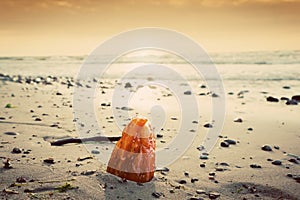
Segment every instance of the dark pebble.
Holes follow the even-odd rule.
[[[287,161],[297,164],[299,164],[299,163],[296,159],[292,158]]]
[[[236,143],[236,141],[231,139],[227,139],[223,141],[226,142],[231,145],[235,145]]]
[[[4,132],[5,135],[15,136],[20,134],[16,132],[15,132]]]
[[[42,121],[42,119],[40,118],[35,118],[35,121]]]
[[[202,89],[206,88],[206,85],[201,85],[200,88],[202,88]]]
[[[291,99],[296,101],[299,102],[300,102],[300,95],[294,95],[294,97],[293,95]]]
[[[257,164],[251,164],[250,167],[253,168],[263,168],[259,165]]]
[[[179,180],[178,183],[181,184],[186,184],[188,182],[186,180],[182,179],[183,180]]]
[[[46,158],[48,159],[44,159],[43,162],[49,164],[54,164],[55,163],[53,158]]]
[[[184,95],[191,95],[193,93],[190,91],[186,91],[185,90]]]
[[[220,197],[220,193],[214,192],[210,192],[208,196],[209,196],[210,199],[218,199],[216,198]]]
[[[56,95],[62,95],[62,93],[58,92],[57,91]]]
[[[279,150],[281,148],[279,146],[275,145],[274,144],[274,149]]]
[[[244,121],[240,118],[238,118],[234,120],[234,122],[241,123]]]
[[[283,163],[279,160],[276,160],[271,163],[274,165],[281,165]]]
[[[199,179],[197,178],[191,178],[191,183],[193,183],[197,181],[199,181]]]
[[[163,194],[164,193],[158,192],[154,192],[153,191],[152,196],[156,198],[160,198]]]
[[[266,160],[270,162],[274,160],[270,158],[268,158],[268,159]]]
[[[23,177],[18,177],[16,180],[17,183],[26,183],[28,181]]]
[[[289,98],[285,97],[281,97],[280,100],[285,101],[289,101]]]
[[[212,128],[213,126],[211,125],[213,124],[208,123],[204,124],[204,127],[207,128]]]
[[[95,174],[97,172],[94,170],[89,170],[87,171],[81,172],[81,175],[87,176]]]
[[[163,135],[161,134],[157,134],[156,137],[159,138],[163,138]]]
[[[200,155],[200,159],[205,160],[209,159],[208,158],[208,156],[206,155],[202,155],[204,154]]]
[[[0,117],[0,120],[5,120],[7,118],[4,117]]]
[[[269,102],[279,102],[279,100],[277,98],[270,96],[265,99]]]
[[[215,176],[215,172],[209,172],[209,176]]]
[[[189,172],[185,171],[184,174],[187,178],[189,176]]]
[[[272,151],[272,150],[271,146],[267,145],[265,145],[260,148],[264,151]]]
[[[123,87],[127,88],[131,88],[132,86],[130,82],[125,83],[125,86]]]
[[[298,101],[294,100],[287,100],[286,105],[298,105]]]
[[[253,128],[249,127],[251,128],[246,129],[249,131],[253,131]]]
[[[228,143],[224,141],[225,142],[221,142],[220,145],[222,147],[229,147],[229,143]]]
[[[283,86],[283,89],[290,89],[290,86]]]
[[[205,168],[206,165],[203,163],[201,164],[200,165],[201,168]]]
[[[12,153],[18,154],[22,152],[20,148],[15,147],[14,149],[13,147]]]

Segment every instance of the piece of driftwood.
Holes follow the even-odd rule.
[[[74,143],[94,142],[102,142],[111,141],[109,142],[117,141],[122,137],[120,136],[114,136],[110,137],[106,136],[94,136],[96,137],[82,138],[71,138],[63,139],[51,142],[51,146],[61,146],[65,144]]]

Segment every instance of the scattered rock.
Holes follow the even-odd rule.
[[[155,172],[156,171],[159,172],[160,171],[169,172],[170,171],[169,168],[165,167],[161,167],[163,168],[156,168]]]
[[[21,153],[22,152],[20,148],[15,147],[14,149],[13,147],[12,153],[17,154]]]
[[[236,141],[232,139],[227,139],[223,141],[226,142],[231,145],[236,145]]]
[[[281,148],[279,146],[275,145],[274,144],[274,149],[279,150]]]
[[[208,156],[203,154],[201,156],[200,154],[200,159],[205,160],[209,159],[208,158]]]
[[[4,165],[3,168],[8,169],[14,168],[12,166],[9,158],[8,158],[4,161],[3,162]]]
[[[210,192],[208,196],[209,196],[210,199],[218,199],[216,198],[220,197],[220,193],[214,192]]]
[[[100,151],[98,150],[92,150],[91,153],[94,154],[100,154]]]
[[[63,94],[60,92],[56,92],[56,96],[57,94],[59,96]]]
[[[204,190],[199,189],[195,191],[197,192],[195,193],[200,194],[206,194],[206,191]]]
[[[287,100],[286,105],[298,105],[298,101],[294,100]]]
[[[200,88],[202,88],[202,89],[206,88],[206,85],[201,85]]]
[[[176,181],[180,184],[186,184],[188,182],[186,180],[182,179],[178,181]]]
[[[226,142],[224,141],[220,143],[220,146],[223,147],[229,147],[229,143]]]
[[[160,198],[163,194],[162,192],[154,192],[153,191],[152,196],[156,198]]]
[[[277,98],[270,96],[265,99],[269,102],[279,102],[279,100]]]
[[[212,93],[212,97],[217,98],[215,97],[219,97],[219,95],[215,93]]]
[[[207,123],[203,125],[205,128],[212,128],[214,126],[212,124],[208,123]]]
[[[234,119],[234,122],[241,123],[243,122],[242,118],[238,118]]]
[[[280,100],[285,101],[289,101],[289,98],[285,97],[281,97]]]
[[[130,82],[129,82],[125,83],[124,89],[125,88],[131,88],[132,86]]]
[[[35,121],[42,121],[42,119],[40,118],[35,118]]]
[[[53,158],[46,158],[48,159],[44,159],[43,162],[49,164],[54,164],[55,162]]]
[[[201,164],[200,165],[201,168],[205,168],[206,165],[203,163]]]
[[[15,136],[20,134],[16,132],[15,132],[4,132],[5,135]]]
[[[96,170],[89,170],[81,172],[81,175],[87,176],[92,175],[96,173]]]
[[[292,158],[287,161],[297,164],[299,164],[299,162],[294,158]]]
[[[272,151],[272,150],[271,146],[267,145],[265,145],[261,147],[262,150],[267,151]]]
[[[281,165],[283,163],[279,160],[276,160],[271,163],[274,165]]]
[[[129,107],[123,106],[125,107],[121,107],[121,110],[128,111],[132,111],[134,109]]]
[[[199,179],[197,178],[191,178],[191,183],[193,183],[197,181],[199,181]]]
[[[184,95],[191,95],[193,93],[190,91],[186,91],[185,90]]]
[[[294,95],[294,97],[293,95],[291,99],[296,101],[299,102],[300,102],[300,95]]]
[[[250,131],[253,131],[253,128],[250,127],[246,130]]]
[[[174,120],[179,120],[175,117],[172,117],[169,119]]]
[[[3,188],[3,192],[9,194],[19,194],[19,192],[18,191],[5,188],[4,190]]]
[[[259,165],[257,164],[251,164],[250,167],[253,168],[263,168]]]
[[[286,89],[290,89],[290,86],[284,86],[281,88]]]
[[[17,183],[26,183],[27,181],[24,177],[20,176],[22,177],[18,177],[16,180]]]

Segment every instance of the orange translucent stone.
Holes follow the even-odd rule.
[[[141,183],[151,181],[154,175],[155,167],[155,149],[156,143],[153,131],[151,127],[150,123],[147,119],[141,118],[134,118],[123,130],[121,139],[117,143],[113,151],[107,167],[107,172],[115,175],[125,179]]]

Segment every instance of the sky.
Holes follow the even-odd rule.
[[[121,32],[142,27],[158,27],[170,29],[180,32],[190,37],[203,47],[208,52],[268,51],[279,50],[300,50],[300,0],[169,0],[49,0],[2,0],[0,4],[0,56],[24,56],[47,55],[87,55],[100,44],[107,39]]]

